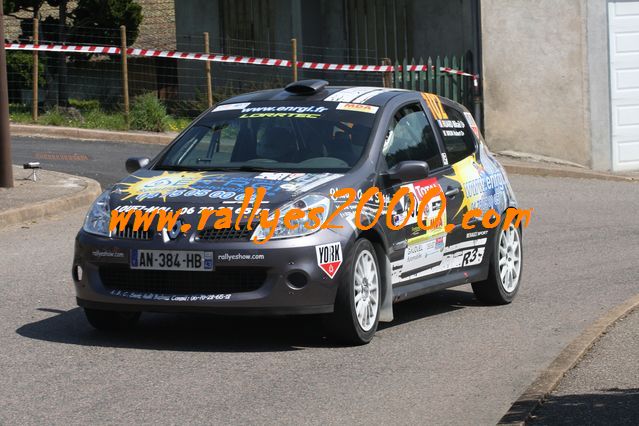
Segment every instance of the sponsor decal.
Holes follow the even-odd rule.
[[[135,182],[124,182],[119,184],[120,191],[125,194],[123,201],[133,197],[139,200],[146,198],[161,197],[165,202],[168,195],[174,191],[182,189],[195,189],[191,186],[204,177],[204,173],[198,172],[193,172],[171,173],[166,171],[161,174],[156,176],[145,178],[141,178],[133,176],[136,180]],[[152,194],[155,197],[148,197]],[[144,195],[148,196],[146,197],[139,197]]]
[[[471,113],[468,112],[464,112],[464,115],[470,126],[473,132],[477,137],[479,140],[480,136],[480,132],[478,127]]]
[[[463,129],[466,127],[463,121],[459,120],[438,120],[439,127],[443,129]]]
[[[232,110],[242,110],[244,109],[250,105],[250,103],[234,103],[232,104],[220,105],[213,109],[213,112],[227,111]]]
[[[463,192],[463,197],[459,210],[455,213],[455,217],[465,210],[477,209],[486,212],[491,209],[501,212],[505,211],[507,200],[507,184],[500,168],[496,166],[491,162],[487,161],[482,164],[477,161],[475,154],[456,163],[452,166],[454,174],[447,177],[461,184]]]
[[[439,263],[428,262],[422,263],[427,266],[418,267],[407,271],[403,264],[407,261],[404,258],[392,263],[391,280],[394,285],[406,281],[424,277],[462,267],[479,265],[483,260],[485,249],[484,247],[476,247],[450,253],[448,251],[444,254]]]
[[[487,238],[481,238],[483,239],[478,239],[464,242],[448,246],[445,251],[448,253],[458,251],[464,249],[478,247],[484,247],[487,241]]]
[[[353,111],[361,112],[365,113],[374,114],[379,110],[379,107],[370,105],[350,103],[339,103],[336,109],[338,110]]]
[[[120,182],[113,193],[123,194],[122,201],[133,198],[137,201],[160,199],[164,202],[168,200],[179,198],[201,198],[206,197],[217,200],[243,202],[246,188],[260,187],[265,189],[268,195],[274,195],[283,191],[295,192],[301,189],[308,190],[342,176],[341,174],[321,173],[287,173],[270,172],[262,173],[256,176],[232,176],[218,173],[208,174],[201,172],[164,172],[160,175],[148,177],[132,176],[133,182]],[[148,211],[148,207],[142,207],[136,209]],[[153,209],[163,208],[158,206]]]
[[[292,181],[305,176],[305,173],[299,173],[277,172],[263,172],[256,176],[255,175],[255,179],[267,180],[274,181]]]
[[[466,133],[462,130],[442,130],[443,136],[448,137],[463,137],[465,134]]]
[[[402,266],[401,275],[402,277],[416,273],[425,268],[432,267],[439,265],[443,258],[446,238],[445,233],[444,235],[431,239],[427,241],[411,245],[407,247],[404,253],[404,261]]]
[[[232,298],[232,294],[209,294],[189,295],[169,294],[147,293],[118,290],[112,290],[109,294],[113,296],[139,300],[165,301],[170,302],[187,302],[206,301],[229,300]]]
[[[237,252],[233,253],[226,252],[224,253],[216,253],[216,259],[219,261],[227,261],[227,262],[247,260],[253,261],[258,260],[264,260],[265,257],[264,254],[254,254]]]
[[[317,262],[319,267],[332,279],[333,279],[342,263],[342,254],[341,243],[337,242],[314,247],[316,248]]]
[[[354,87],[352,88],[344,89],[334,93],[323,100],[329,102],[354,103],[363,103],[375,96],[390,91],[397,89],[384,89],[377,87]]]
[[[104,250],[97,249],[91,252],[91,255],[96,258],[111,258],[120,259],[125,257],[125,253],[118,248],[113,247],[115,248],[107,249],[102,249]]]
[[[247,107],[241,110],[242,114],[238,117],[241,119],[250,118],[312,118],[310,119],[320,118],[324,112],[329,110],[328,108],[321,106],[263,106]]]
[[[417,227],[417,235],[413,238],[408,240],[408,244],[422,242],[444,233],[447,222],[446,210],[440,214],[442,203],[441,194],[429,200],[428,204],[423,212],[422,220],[427,226],[432,228],[427,231],[424,231]],[[424,195],[432,188],[438,188],[442,194],[443,192],[436,178],[429,178],[406,185],[415,198],[415,206],[407,225],[412,225],[417,223],[418,206],[422,201]]]
[[[242,109],[242,113],[286,113],[303,114],[307,113],[312,114],[320,114],[329,110],[330,109],[322,106],[306,106],[308,105],[300,106],[284,106],[280,105],[278,106],[263,106],[247,107]]]
[[[473,238],[484,236],[485,236],[489,233],[488,232],[486,229],[485,231],[471,232],[466,234],[466,238],[470,239]]]

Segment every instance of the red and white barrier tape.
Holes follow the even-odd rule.
[[[127,55],[145,57],[159,57],[192,60],[259,65],[282,67],[292,67],[292,62],[288,60],[227,55],[154,50],[127,48]],[[31,44],[5,43],[5,49],[10,50],[45,51],[56,52],[120,55],[121,51],[120,47],[67,45],[42,44],[38,45]],[[380,72],[390,72],[395,71],[395,66],[389,65],[368,65],[340,64],[309,62],[297,62],[298,68],[316,70],[339,71]],[[479,76],[451,68],[445,67],[439,67],[440,72],[473,78],[474,85],[477,85]],[[410,72],[425,71],[429,69],[429,65],[408,65],[405,70]],[[399,65],[398,70],[403,72],[403,67]],[[436,68],[431,65],[431,69]]]

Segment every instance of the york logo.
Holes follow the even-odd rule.
[[[342,263],[342,255],[341,244],[339,242],[318,246],[316,246],[317,264],[331,279],[334,278]]]

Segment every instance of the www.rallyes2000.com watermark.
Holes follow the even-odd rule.
[[[232,229],[241,230],[241,223],[246,222],[246,227],[250,231],[255,223],[261,228],[270,231],[262,238],[254,237],[250,240],[257,244],[263,244],[272,238],[281,219],[284,226],[290,230],[296,230],[303,226],[308,231],[319,229],[335,229],[343,227],[334,223],[335,218],[358,199],[355,210],[354,226],[363,231],[373,228],[379,221],[386,209],[385,221],[388,228],[394,231],[402,230],[414,216],[417,226],[426,232],[442,227],[442,217],[446,210],[446,198],[440,188],[434,187],[428,190],[418,203],[408,188],[402,187],[392,197],[388,203],[379,188],[372,187],[358,197],[357,191],[351,188],[336,189],[332,194],[333,200],[343,200],[329,215],[323,206],[308,209],[296,208],[288,208],[282,217],[280,209],[266,210],[259,207],[266,194],[266,189],[247,187],[244,193],[244,201],[237,215],[230,207],[211,208],[203,206],[197,213],[194,208],[183,208],[177,211],[158,207],[145,210],[123,206],[111,211],[109,231],[123,231],[133,218],[132,231],[149,231],[157,217],[156,228],[158,232],[175,228],[181,214],[196,214],[200,216],[197,227],[198,232],[204,229],[213,220],[213,230]],[[479,221],[484,229],[495,229],[501,222],[504,230],[511,225],[527,227],[529,223],[533,209],[508,208],[503,216],[493,208],[485,212],[475,208],[467,211],[462,218],[461,227],[466,230],[474,230]],[[408,206],[405,211],[409,213],[398,224],[391,213],[404,198],[408,197]],[[439,200],[438,214],[434,218],[425,220],[431,200]],[[443,226],[445,232],[450,233],[456,226],[450,223]],[[191,229],[191,224],[182,224],[180,231],[187,232]],[[369,202],[375,203],[376,207],[371,214]]]

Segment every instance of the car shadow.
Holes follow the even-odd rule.
[[[48,308],[39,308],[36,310],[55,314],[47,318],[23,325],[16,330],[19,335],[33,339],[74,345],[180,351],[215,352],[259,352],[288,351],[316,347],[340,347],[326,336],[321,316],[263,317],[224,316],[201,314],[163,314],[145,313],[135,328],[122,332],[106,332],[93,329],[87,322],[81,308],[74,308],[67,311]],[[395,320],[391,323],[380,323],[380,331],[410,322],[472,306],[480,306],[471,293],[457,290],[446,290],[441,292],[417,298],[394,306]]]
[[[562,395],[551,395],[533,414],[526,424],[539,425],[634,425],[639,424],[639,388],[624,389],[612,388],[593,393]]]

